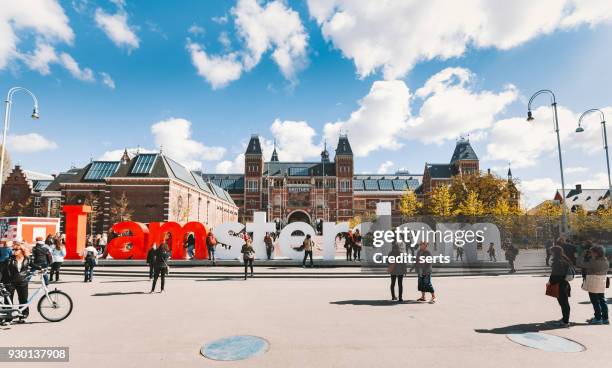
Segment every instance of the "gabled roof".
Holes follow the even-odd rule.
[[[608,203],[610,194],[608,189],[582,189],[579,191],[576,189],[571,189],[566,194],[566,198],[565,202],[567,209],[574,210],[579,206],[588,212],[592,212],[596,211],[601,207],[605,207]],[[558,190],[559,195],[562,190]]]
[[[457,141],[456,146],[451,159],[450,164],[460,160],[478,160],[477,156],[471,145],[467,139],[462,138]]]

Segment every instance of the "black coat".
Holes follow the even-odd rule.
[[[171,253],[160,248],[159,248],[155,251],[154,266],[157,268],[166,268],[168,267],[168,263],[167,263]]]
[[[48,248],[43,245],[43,243],[37,243],[32,249],[32,262],[35,266],[39,267],[43,265],[48,265],[52,263],[52,256]]]
[[[146,263],[150,265],[154,265],[156,251],[158,250],[152,248],[147,252]]]
[[[0,264],[0,282],[7,284],[16,284],[27,283],[27,278],[30,271],[31,265],[32,263],[29,257],[24,258],[23,265],[22,263],[21,271],[18,271],[16,258],[12,256]]]
[[[566,281],[566,277],[569,272],[570,265],[565,259],[557,258],[553,259],[551,268],[552,268],[550,277],[549,278],[549,283],[552,285],[559,284],[560,294],[566,294],[569,296],[571,292],[571,287],[568,281]]]

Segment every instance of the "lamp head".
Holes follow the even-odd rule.
[[[534,120],[532,113],[532,111],[530,110],[528,110],[527,121],[530,122]]]
[[[584,132],[584,127],[583,129],[580,125],[576,128],[575,132],[578,133]]]
[[[32,119],[39,119],[40,117],[38,110],[38,108],[36,105],[33,110],[32,115],[31,114]]]

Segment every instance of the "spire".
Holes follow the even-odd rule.
[[[329,157],[329,153],[327,150],[326,143],[326,139],[324,142],[324,149],[321,153],[321,162],[326,163],[327,163],[330,161]]]
[[[512,175],[511,168],[511,164],[509,161],[508,166],[508,173],[507,171],[508,180],[511,181],[513,177]]]
[[[128,153],[127,148],[123,150],[125,151],[124,152],[121,158],[121,164],[125,165],[126,164],[130,161],[130,157]]]
[[[271,158],[271,162],[278,162],[279,160],[278,155],[276,149],[276,141],[274,138],[274,149]]]

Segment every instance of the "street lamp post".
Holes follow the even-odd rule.
[[[548,94],[551,99],[551,104],[553,111],[553,118],[554,128],[557,138],[557,144],[559,160],[561,181],[562,187],[562,231],[564,234],[568,232],[567,223],[567,211],[565,202],[566,198],[565,183],[564,178],[562,154],[559,130],[557,107],[556,99],[554,93],[550,90],[544,89],[540,90],[533,94],[529,101],[528,106],[528,114],[527,121],[530,122],[534,120],[532,113],[531,106],[534,99],[538,96],[542,94]]]
[[[612,210],[612,183],[610,165],[609,155],[608,148],[607,135],[605,117],[604,113],[599,109],[590,109],[581,114],[578,121],[578,126],[576,130],[577,133],[585,132],[582,126],[582,121],[585,116],[591,113],[595,112],[599,112],[601,116],[601,123],[603,139],[605,155],[606,155],[607,173],[608,173],[609,193],[610,207]]]
[[[32,92],[25,88],[21,87],[13,87],[7,92],[7,97],[5,101],[5,109],[4,124],[2,140],[2,145],[0,149],[1,153],[0,154],[0,204],[1,202],[2,185],[4,180],[3,169],[4,171],[4,165],[5,149],[7,133],[9,128],[10,116],[10,110],[11,108],[13,95],[17,92],[21,91],[25,92],[31,96],[34,102],[33,112],[31,116],[34,120],[39,118],[38,105],[38,101],[36,97]]]

